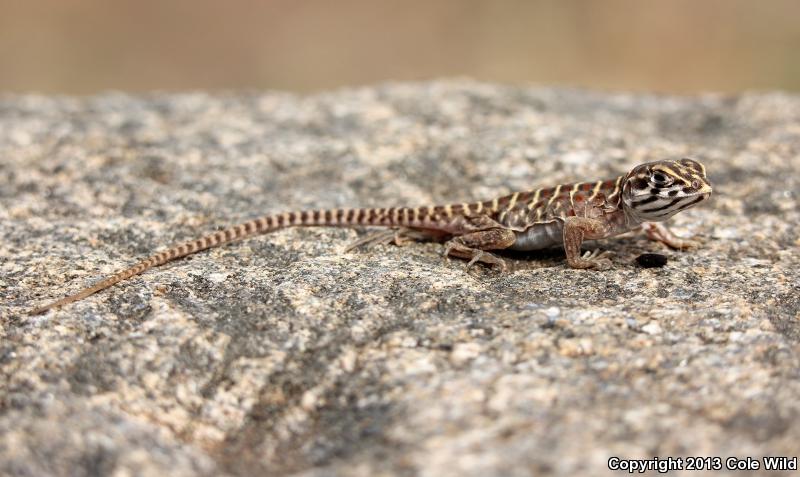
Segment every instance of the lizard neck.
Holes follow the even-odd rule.
[[[625,224],[628,230],[632,230],[640,225],[645,222],[634,213],[631,208],[626,205],[624,201],[621,201],[619,208],[624,214]]]
[[[624,206],[605,211],[602,215],[602,219],[607,223],[610,229],[610,236],[622,234],[632,230],[639,226],[642,223],[628,214]]]

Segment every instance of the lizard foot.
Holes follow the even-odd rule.
[[[666,245],[671,248],[679,250],[689,250],[698,248],[706,241],[704,238],[697,236],[691,238],[681,238],[674,234],[664,225],[660,223],[645,223],[642,226],[648,237],[652,240],[658,241]]]
[[[491,253],[481,250],[468,248],[456,243],[449,242],[446,247],[443,254],[446,257],[453,256],[469,260],[466,267],[468,271],[472,267],[477,263],[482,263],[487,265],[500,271],[508,271],[508,264],[505,260]]]
[[[392,243],[398,246],[404,246],[414,242],[429,239],[431,238],[430,234],[415,230],[404,228],[392,229],[379,231],[368,235],[352,243],[345,248],[344,253],[347,253],[359,247],[365,246],[368,249],[379,245],[383,245]]]
[[[610,259],[614,254],[609,251],[601,251],[599,250],[587,251],[584,255],[572,260],[568,259],[568,263],[571,268],[588,269],[593,269],[601,271],[607,270],[612,267],[612,262]]]
[[[516,236],[512,230],[500,228],[491,229],[472,232],[457,236],[447,242],[444,253],[445,256],[454,256],[469,260],[467,267],[468,268],[478,262],[484,263],[491,266],[496,267],[502,271],[509,270],[505,260],[486,251],[487,250],[498,250],[507,248],[514,243]]]
[[[677,238],[673,240],[668,243],[664,242],[666,244],[670,247],[679,250],[693,250],[698,248],[702,246],[706,241],[706,239],[698,236],[695,236],[690,239],[688,238]]]
[[[467,264],[467,270],[469,270],[475,263],[480,262],[490,266],[502,272],[508,271],[508,266],[507,261],[495,255],[488,252],[483,251],[479,251]]]

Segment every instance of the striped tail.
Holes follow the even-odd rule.
[[[297,211],[264,216],[173,247],[144,259],[133,266],[106,278],[95,284],[69,296],[29,311],[31,315],[43,314],[47,311],[82,299],[150,269],[209,248],[217,247],[230,242],[243,239],[283,228],[297,226],[388,226],[429,227],[435,224],[439,208],[423,207],[418,209],[410,208],[329,209]]]

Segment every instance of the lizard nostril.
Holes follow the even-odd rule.
[[[697,189],[701,188],[700,187],[700,182],[696,180],[692,181],[692,188]]]

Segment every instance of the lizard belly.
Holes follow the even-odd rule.
[[[544,249],[555,245],[559,245],[563,243],[563,221],[554,221],[549,223],[536,224],[517,234],[515,243],[508,249],[513,250],[524,251]]]

